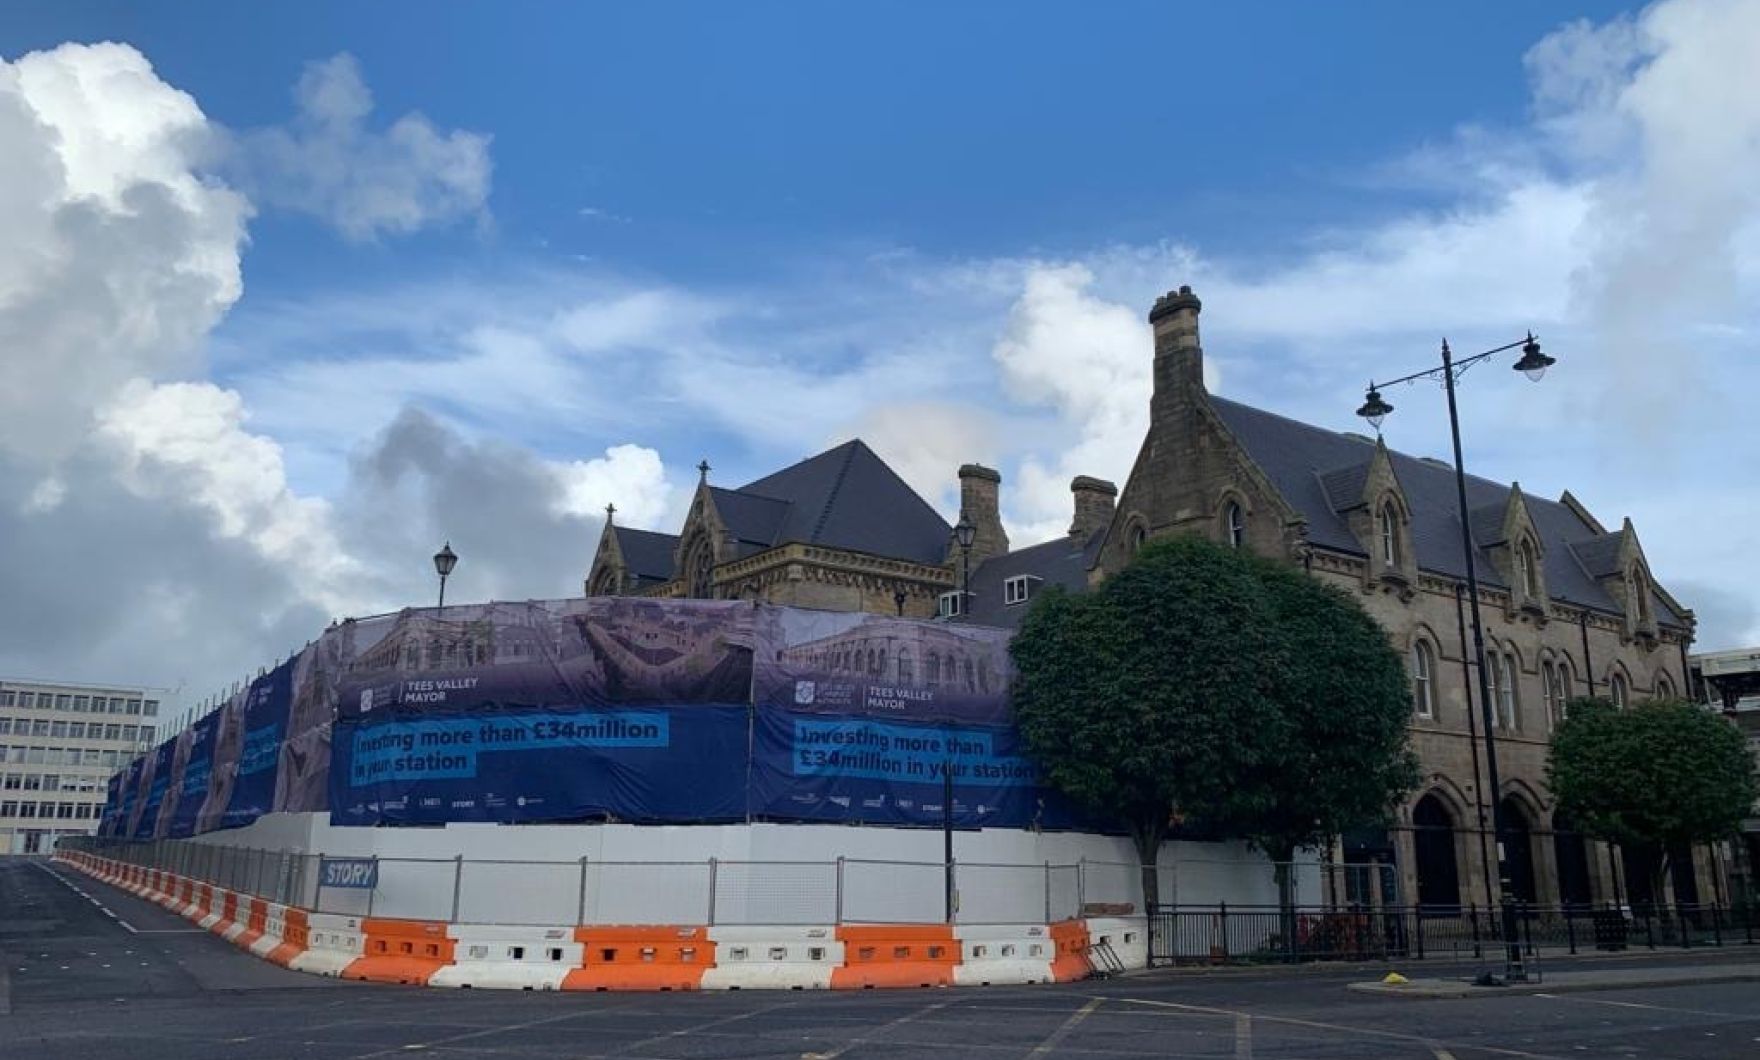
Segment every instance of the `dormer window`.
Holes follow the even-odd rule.
[[[938,616],[945,619],[961,616],[964,612],[962,605],[962,593],[958,591],[951,591],[940,594],[938,598]]]
[[[1378,514],[1378,531],[1381,548],[1381,558],[1384,565],[1391,568],[1397,567],[1399,563],[1397,524],[1397,515],[1391,501],[1382,505]]]
[[[1042,580],[1034,576],[1028,575],[1017,575],[1006,579],[1003,586],[1005,606],[1013,606],[1027,602],[1031,595],[1033,582]]]
[[[1234,548],[1242,548],[1245,543],[1246,524],[1244,512],[1238,503],[1230,501],[1225,508],[1224,517],[1224,527],[1227,543]]]
[[[1524,539],[1518,550],[1518,564],[1522,590],[1525,596],[1532,600],[1540,596],[1537,562],[1532,542]]]

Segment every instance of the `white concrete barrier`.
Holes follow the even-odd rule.
[[[709,927],[706,934],[715,945],[714,966],[703,972],[702,989],[830,989],[833,971],[844,964],[845,949],[833,926],[819,926],[737,926]]]
[[[432,986],[532,990],[559,990],[568,973],[583,964],[584,946],[575,940],[573,927],[523,927],[463,924],[450,926],[447,934],[455,941],[453,963],[437,970],[427,982]]]

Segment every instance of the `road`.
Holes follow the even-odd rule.
[[[1356,995],[1343,988],[1362,971],[1149,976],[1047,987],[817,993],[575,994],[456,991],[354,984],[288,972],[252,957],[152,905],[57,865],[0,857],[0,1056],[45,1060],[199,1060],[203,1058],[364,1060],[421,1054],[448,1060],[570,1058],[858,1060],[942,1057],[1119,1060],[1132,1057],[1365,1058],[1760,1057],[1760,984],[1742,983],[1463,1000],[1417,1000]],[[1677,966],[1748,955],[1677,955],[1654,963]]]

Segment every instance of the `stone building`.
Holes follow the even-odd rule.
[[[1412,738],[1423,772],[1422,786],[1399,810],[1392,832],[1346,837],[1346,856],[1394,860],[1409,898],[1434,905],[1487,904],[1495,888],[1489,829],[1492,797],[1502,799],[1513,840],[1508,851],[1515,896],[1545,904],[1639,899],[1649,875],[1638,865],[1616,865],[1609,851],[1580,837],[1556,814],[1543,776],[1548,741],[1566,700],[1595,693],[1622,703],[1683,693],[1694,617],[1655,580],[1630,520],[1610,529],[1568,491],[1555,501],[1525,494],[1520,487],[1469,477],[1467,488],[1502,791],[1487,792],[1480,750],[1477,684],[1467,633],[1464,554],[1453,466],[1396,452],[1377,439],[1319,428],[1211,395],[1204,386],[1198,298],[1184,287],[1158,300],[1150,315],[1155,340],[1150,427],[1088,572],[1095,583],[1122,567],[1148,538],[1189,532],[1289,562],[1357,595],[1407,660],[1413,686]],[[1676,899],[1699,900],[1691,870],[1673,878]]]
[[[711,486],[706,463],[685,523],[677,536],[627,528],[608,518],[586,583],[587,595],[740,598],[827,609],[941,617],[1012,628],[1043,586],[1085,590],[1123,567],[1147,539],[1191,532],[1286,561],[1355,593],[1408,662],[1413,694],[1412,735],[1424,781],[1389,829],[1344,837],[1337,857],[1394,863],[1405,898],[1437,906],[1488,904],[1495,892],[1490,799],[1484,777],[1455,480],[1451,465],[1394,451],[1377,439],[1323,429],[1211,395],[1204,386],[1198,298],[1183,287],[1157,301],[1150,316],[1154,337],[1150,428],[1123,488],[1083,475],[1072,481],[1072,524],[1059,538],[1013,549],[1000,517],[1000,475],[976,464],[959,468],[962,512],[976,528],[968,558],[943,519],[858,439],[734,490]],[[1637,901],[1651,876],[1644,865],[1579,836],[1556,812],[1543,778],[1547,745],[1566,701],[1590,694],[1624,703],[1683,693],[1694,618],[1654,578],[1630,520],[1610,529],[1569,492],[1554,500],[1528,495],[1519,487],[1470,477],[1466,486],[1494,713],[1513,892],[1540,904]],[[1702,851],[1672,878],[1672,899],[1694,902],[1707,860]]]
[[[787,605],[927,617],[935,614],[939,597],[953,586],[954,575],[947,562],[950,525],[858,438],[736,489],[710,485],[706,461],[684,523],[677,536],[619,526],[611,507],[585,584],[587,596],[624,595],[709,599],[752,599]],[[973,488],[980,494],[986,469],[971,467]],[[993,532],[1002,532],[999,516]]]

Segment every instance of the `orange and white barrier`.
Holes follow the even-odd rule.
[[[1127,969],[1148,965],[1147,923],[1142,918],[1104,917],[1012,925],[860,924],[805,926],[594,925],[590,926],[507,926],[321,914],[167,873],[72,852],[56,857],[77,870],[150,899],[262,958],[297,971],[373,982],[460,988],[598,991],[668,991],[759,989],[852,989],[1031,984],[1074,981],[1090,974],[1089,946],[1104,943]]]
[[[699,989],[705,971],[715,963],[716,945],[704,927],[660,925],[577,926],[572,933],[583,949],[582,965],[566,974],[561,989],[588,991],[687,991]]]

